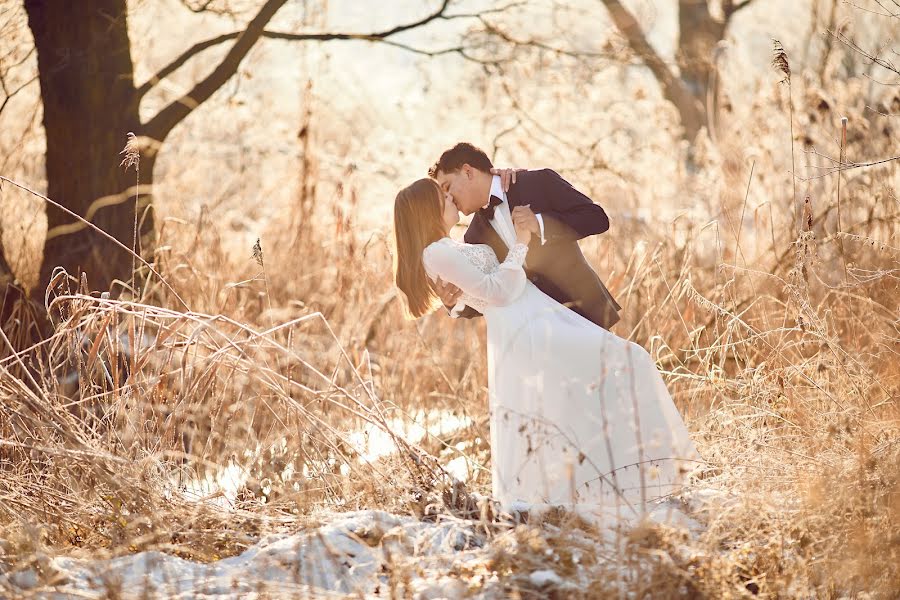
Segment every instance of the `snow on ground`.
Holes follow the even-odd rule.
[[[217,598],[294,597],[337,598],[352,594],[356,597],[391,597],[391,587],[401,581],[410,594],[403,596],[424,599],[471,597],[478,598],[500,598],[504,592],[496,576],[482,567],[483,576],[476,582],[467,580],[458,574],[478,572],[491,552],[491,543],[478,522],[445,517],[432,523],[376,510],[329,514],[322,525],[291,534],[267,535],[240,555],[205,564],[190,561],[156,551],[147,551],[111,559],[36,556],[31,567],[0,575],[0,591],[10,590],[17,595],[40,598]],[[712,491],[693,492],[687,504],[671,501],[657,504],[650,513],[652,520],[686,528],[694,536],[704,528],[693,516],[722,495]],[[590,580],[588,572],[561,577],[549,561],[546,567],[526,575],[534,586],[563,590],[584,588]],[[568,533],[583,546],[586,535],[575,528]],[[559,534],[559,528],[544,523],[545,532]],[[599,554],[604,541],[594,540]],[[605,523],[613,523],[607,511]]]

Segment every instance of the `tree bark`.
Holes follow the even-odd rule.
[[[2,292],[2,286],[13,280],[12,271],[5,254],[2,238],[2,228],[0,228],[0,292]]]
[[[155,240],[150,190],[157,151],[173,128],[231,78],[260,37],[302,41],[358,40],[387,42],[390,37],[444,18],[451,0],[443,0],[437,10],[416,21],[375,33],[324,33],[302,34],[265,31],[265,26],[288,0],[265,0],[245,29],[195,44],[136,90],[127,24],[127,0],[93,0],[79,4],[76,11],[69,0],[23,0],[36,46],[47,144],[46,161],[48,197],[109,234],[126,246],[132,247],[136,208],[140,225],[137,252],[149,253]],[[85,271],[91,289],[108,289],[114,280],[130,280],[134,258],[126,251],[61,210],[47,206],[48,233],[40,282],[33,291],[34,298],[41,300],[55,266],[62,266],[76,278]],[[161,80],[205,48],[235,39],[225,57],[193,88],[142,124],[139,118],[140,99]],[[139,199],[135,199],[135,173],[120,166],[128,132],[136,133],[141,150]]]
[[[36,44],[46,140],[46,168],[48,196],[130,246],[133,238],[135,198],[129,189],[134,183],[134,175],[120,166],[127,133],[137,131],[140,124],[133,83],[133,68],[127,26],[126,0],[93,0],[78,7],[74,12],[68,0],[24,0],[29,24]],[[48,233],[40,282],[33,294],[41,298],[54,266],[60,265],[76,277],[83,271],[93,289],[108,289],[114,278],[128,279],[132,263],[131,257],[95,232],[54,207],[47,206]],[[152,213],[143,220],[142,235],[153,234]]]
[[[143,125],[139,118],[140,95],[135,90],[127,24],[126,0],[94,0],[73,12],[68,0],[24,0],[36,46],[47,142],[46,166],[49,197],[89,221],[130,248],[134,243],[135,209],[140,225],[136,251],[150,251],[154,241],[154,222],[150,195],[135,196],[137,182],[133,171],[120,166],[129,131],[161,143],[176,124],[207,99],[231,77],[273,16],[287,0],[267,0],[219,65],[183,97],[170,104]],[[41,298],[55,266],[62,266],[76,278],[85,271],[91,289],[108,289],[116,278],[127,282],[132,274],[133,258],[101,235],[52,206],[47,206],[48,232],[40,283],[33,294]],[[142,152],[140,192],[150,189],[158,144]]]
[[[679,114],[683,130],[683,137],[689,141],[693,141],[700,129],[707,124],[704,106],[691,91],[687,85],[673,73],[648,42],[639,24],[632,14],[617,0],[601,0],[617,28],[626,39],[630,47],[651,71],[661,87],[663,96],[674,105]]]
[[[651,71],[661,87],[664,97],[674,105],[679,114],[683,130],[683,138],[692,142],[702,127],[708,127],[715,117],[717,95],[716,72],[716,59],[717,45],[724,38],[732,17],[739,11],[749,6],[755,0],[745,0],[736,4],[734,0],[722,0],[723,20],[715,19],[709,9],[709,0],[679,0],[679,45],[675,55],[680,73],[676,75],[649,44],[638,22],[619,0],[601,0],[617,28],[626,39],[630,47]]]
[[[2,241],[2,229],[0,229],[0,329],[6,322],[12,309],[13,291],[14,276],[11,268],[6,258]],[[0,355],[5,354],[1,349]]]
[[[676,58],[681,72],[680,78],[692,96],[705,106],[715,68],[715,53],[717,44],[724,38],[727,22],[714,19],[710,12],[708,0],[679,0],[679,44]]]

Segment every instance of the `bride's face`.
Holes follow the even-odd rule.
[[[441,197],[443,204],[442,218],[445,226],[448,231],[459,222],[459,212],[453,201],[452,197],[449,193],[442,190],[441,193]]]

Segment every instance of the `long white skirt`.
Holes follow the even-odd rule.
[[[529,282],[523,294],[509,306],[485,308],[488,343],[488,376],[491,417],[492,491],[504,510],[551,506],[621,506],[639,514],[653,500],[677,492],[699,457],[683,421],[651,356],[640,346],[615,335],[565,307]]]

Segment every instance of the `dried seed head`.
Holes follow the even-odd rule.
[[[785,76],[781,83],[790,83],[791,75],[791,71],[787,55],[782,45],[777,39],[773,39],[773,59],[772,64],[776,69],[781,71]]]
[[[812,211],[811,196],[807,194],[804,201],[804,211],[803,209],[805,223],[808,230],[812,230],[813,226],[813,216]]]
[[[126,170],[131,166],[135,166],[139,169],[140,156],[140,152],[137,138],[133,132],[128,132],[126,145],[120,153],[125,155],[125,157],[120,164],[120,166],[124,166]]]
[[[261,246],[260,239],[258,238],[253,246],[252,251],[252,258],[256,261],[259,266],[264,266],[263,258],[263,254]]]
[[[875,249],[888,255],[896,260],[900,260],[900,248],[891,246],[877,239],[866,236],[859,235],[843,232],[839,232],[835,235],[840,238],[856,242],[861,244],[870,246]]]

